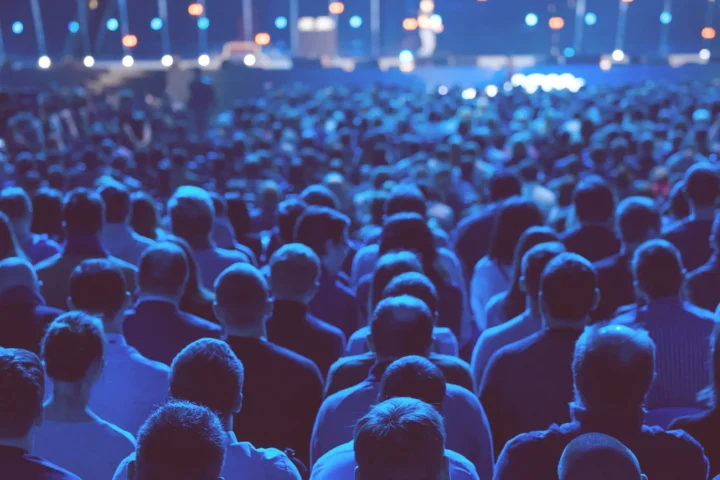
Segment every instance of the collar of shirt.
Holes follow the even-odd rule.
[[[228,431],[227,434],[226,442],[228,446],[237,444],[239,443],[237,439],[236,434],[232,431]]]

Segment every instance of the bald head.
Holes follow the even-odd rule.
[[[268,283],[260,271],[252,265],[237,263],[223,271],[215,282],[215,290],[216,294],[215,309],[218,318],[222,321],[229,333],[250,329],[254,329],[262,325],[271,308]]]
[[[0,294],[12,288],[21,286],[32,290],[36,290],[38,281],[35,271],[31,264],[27,260],[17,257],[11,257],[4,260],[0,261]]]
[[[558,465],[558,474],[559,480],[639,480],[647,478],[641,474],[640,466],[636,457],[626,446],[612,437],[599,433],[590,433],[581,436],[569,443],[565,449]]]

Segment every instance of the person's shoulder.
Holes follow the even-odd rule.
[[[38,274],[45,271],[51,270],[54,266],[58,264],[58,263],[62,257],[62,253],[58,253],[42,261],[35,265],[35,269]]]
[[[714,327],[715,321],[715,317],[713,313],[689,302],[684,302],[683,309],[698,321],[706,322],[709,327]]]
[[[432,362],[439,366],[444,366],[457,368],[464,369],[469,369],[469,365],[466,361],[454,356],[432,352],[428,357]]]
[[[10,473],[25,475],[22,477],[12,477],[19,478],[37,480],[81,480],[80,477],[45,459],[31,454],[24,454],[22,458],[23,467],[21,467],[21,471],[17,470],[12,467]],[[5,470],[3,473],[8,474]],[[3,467],[7,468],[7,464]]]
[[[138,268],[132,264],[116,257],[110,256],[109,259],[115,266],[121,269],[124,273],[128,273],[135,274],[138,272]]]
[[[131,361],[139,368],[149,374],[155,375],[159,378],[168,379],[170,372],[169,366],[157,361],[149,359],[143,355],[133,347],[128,346],[128,355]]]
[[[553,424],[546,430],[535,431],[523,433],[518,435],[508,442],[503,450],[503,453],[522,454],[527,454],[539,450],[556,443],[561,444],[574,437],[579,434],[579,426],[571,423],[561,425]]]
[[[493,267],[493,265],[492,261],[489,256],[486,255],[479,260],[474,267],[474,273],[480,272],[489,268]]]
[[[686,416],[678,418],[672,421],[668,427],[667,431],[676,430],[683,430],[688,432],[698,426],[707,423],[711,420],[712,416],[711,412],[703,411],[703,412],[693,415]]]
[[[594,263],[593,265],[600,275],[609,271],[615,269],[622,260],[622,254],[615,254],[604,258]]]
[[[96,424],[104,437],[105,437],[110,441],[114,441],[116,445],[119,449],[121,445],[127,447],[129,443],[133,450],[136,444],[134,436],[128,432],[113,424],[102,419],[98,418]]]
[[[257,448],[248,442],[240,442],[228,446],[226,457],[226,468],[230,466],[232,461],[235,457],[252,462],[248,472],[248,465],[242,465],[243,472],[235,472],[239,474],[245,473],[246,474],[251,472],[261,476],[258,478],[274,479],[299,479],[300,475],[295,466],[285,453],[275,448]]]
[[[141,235],[135,232],[133,232],[132,237],[138,245],[144,246],[145,247],[149,247],[155,245],[155,241],[151,239]]]
[[[214,251],[217,257],[234,263],[238,262],[249,263],[249,258],[245,254],[241,252],[236,250],[232,250],[215,247]]]
[[[446,449],[445,453],[450,464],[451,478],[455,479],[458,475],[462,475],[465,478],[478,478],[477,469],[466,457],[454,451]]]
[[[288,374],[297,375],[298,373],[302,373],[308,377],[318,377],[322,384],[322,377],[316,364],[309,359],[299,354],[281,346],[270,342],[267,342],[273,355],[283,363],[288,370]]]
[[[375,355],[371,352],[366,352],[361,354],[343,357],[335,361],[331,367],[331,372],[336,372],[344,370],[368,366],[368,369],[375,360]]]
[[[684,430],[665,430],[657,426],[651,427],[643,425],[641,432],[645,436],[652,439],[653,445],[653,450],[660,455],[664,452],[672,452],[679,462],[684,455],[688,461],[692,456],[699,462],[703,461],[707,462],[703,448],[697,440]]]
[[[121,461],[116,470],[113,476],[112,480],[128,480],[128,467],[130,463],[136,460],[136,456],[135,452],[133,452]]]
[[[179,311],[180,316],[186,321],[186,323],[197,329],[210,333],[214,336],[218,335],[222,333],[222,327],[209,321],[195,315],[183,311]]]
[[[312,315],[308,314],[307,317],[308,324],[310,324],[313,328],[315,330],[320,333],[324,336],[328,338],[332,338],[339,337],[344,341],[345,337],[342,331],[338,328],[328,323],[323,321]]]

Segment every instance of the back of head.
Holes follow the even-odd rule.
[[[208,408],[185,401],[170,401],[152,414],[140,429],[137,438],[135,480],[173,479],[178,480],[216,480],[220,477],[225,457],[227,433],[223,429],[218,417]]]
[[[223,419],[239,410],[244,379],[244,369],[242,364],[235,354],[225,342],[215,339],[205,338],[196,341],[185,347],[175,358],[172,363],[170,381],[170,394],[174,399],[189,401],[209,408]]]
[[[202,188],[191,186],[182,186],[173,194],[168,203],[168,208],[173,234],[188,240],[208,237],[212,231],[215,214],[214,205],[211,196]]]
[[[423,401],[440,411],[446,394],[446,378],[440,369],[426,358],[418,356],[407,356],[393,362],[386,370],[382,377],[378,397],[379,402],[398,397],[408,397]]]
[[[428,277],[416,271],[413,271],[400,274],[392,279],[382,292],[382,299],[407,295],[417,298],[424,302],[432,312],[437,312],[439,308],[439,299],[437,290]]]
[[[293,241],[295,228],[298,220],[301,216],[307,207],[307,205],[299,199],[292,198],[282,201],[278,206],[276,216],[276,223],[278,227],[278,231],[281,238],[284,242],[289,243]]]
[[[610,325],[596,325],[587,328],[576,343],[573,365],[576,399],[584,407],[602,414],[626,414],[636,412],[644,403],[646,395],[654,378],[655,370],[655,345],[646,332],[624,326]]]
[[[216,217],[227,217],[228,213],[228,203],[225,198],[225,197],[216,192],[212,191],[208,193],[212,201],[215,214]]]
[[[131,197],[131,217],[130,222],[133,229],[139,234],[146,237],[155,239],[157,236],[156,230],[158,225],[158,215],[156,205],[154,199],[150,196],[141,192],[136,192]]]
[[[694,165],[688,169],[684,177],[686,194],[689,201],[694,207],[713,207],[720,192],[720,178],[716,172],[709,163],[703,162]]]
[[[425,196],[417,186],[413,185],[400,184],[393,187],[390,192],[385,204],[385,216],[389,217],[398,213],[416,213],[424,217],[426,214],[427,205]]]
[[[642,476],[639,463],[633,452],[620,442],[614,438],[601,433],[588,433],[578,437],[567,445],[563,453],[558,466],[558,474],[559,480],[642,480]]]
[[[377,306],[373,314],[371,322],[371,338],[372,348],[378,357],[391,358],[397,358],[409,355],[427,355],[432,342],[433,316],[429,309],[421,300],[408,296],[402,296],[382,300]]]
[[[320,206],[335,209],[339,209],[340,203],[336,195],[328,188],[322,185],[316,184],[306,187],[300,194],[300,199],[308,205]]]
[[[530,201],[519,199],[509,199],[501,208],[496,220],[488,254],[490,258],[506,265],[510,265],[513,260],[515,249],[524,232],[530,227],[542,225],[544,221],[543,216],[536,204]]]
[[[63,211],[63,199],[59,191],[48,188],[42,188],[33,195],[32,202],[33,215],[32,218],[31,231],[38,234],[43,233],[53,236],[61,236],[63,233],[62,223]]]
[[[235,231],[236,235],[243,235],[251,231],[251,219],[249,209],[247,204],[241,193],[235,192],[229,192],[224,195],[224,200],[227,205],[227,215]]]
[[[30,221],[32,216],[32,204],[29,195],[21,187],[9,187],[0,191],[0,212],[5,213],[12,222],[16,222],[22,220]]]
[[[308,301],[310,296],[315,290],[321,271],[320,260],[313,250],[303,244],[289,244],[282,247],[273,254],[270,260],[270,282],[274,298],[281,300],[291,300],[303,302]]]
[[[385,254],[380,257],[375,267],[372,277],[369,302],[371,310],[375,308],[382,298],[382,293],[390,281],[399,275],[409,272],[414,272],[423,273],[423,267],[418,257],[414,253],[406,251],[399,251]]]
[[[308,246],[321,258],[326,252],[326,245],[327,241],[331,241],[336,244],[342,240],[349,226],[350,222],[347,216],[331,208],[315,206],[308,206],[297,221],[294,233],[294,241]]]
[[[685,271],[682,264],[680,253],[674,245],[664,240],[652,240],[641,245],[635,252],[632,264],[635,281],[638,289],[650,299],[670,297],[676,297],[680,292],[683,282]]]
[[[81,312],[70,312],[60,316],[52,322],[48,328],[42,341],[42,354],[47,375],[55,382],[64,382],[73,383],[84,379],[92,366],[103,359],[104,351],[104,335],[101,322],[96,318]]]
[[[138,283],[140,290],[144,292],[167,296],[177,296],[182,294],[188,278],[189,265],[186,256],[181,247],[169,242],[161,242],[147,248],[143,253],[139,262]]]
[[[401,250],[408,250],[413,252],[420,256],[424,265],[428,263],[432,264],[437,256],[436,250],[435,239],[433,234],[425,219],[417,213],[399,213],[387,218],[383,227],[379,245],[379,254],[382,255],[389,252]]]
[[[570,253],[561,253],[551,260],[543,271],[540,282],[541,307],[546,321],[553,320],[568,322],[576,322],[579,327],[582,323],[595,308],[598,300],[597,277],[596,271],[592,264],[583,257]]]
[[[446,478],[447,462],[445,456],[445,430],[442,417],[433,407],[418,400],[400,397],[389,400],[377,405],[355,425],[354,450],[360,478],[364,480],[435,480]]]
[[[226,326],[226,328],[251,326],[241,322],[248,322],[254,325],[259,321],[263,320],[269,311],[270,294],[268,284],[261,272],[252,265],[238,263],[225,269],[215,281],[216,305],[220,318]]]
[[[653,201],[644,197],[630,197],[625,199],[619,204],[616,215],[617,229],[622,239],[625,244],[636,244],[644,241],[652,237],[658,236],[661,230],[661,214]]]
[[[17,349],[9,349],[0,347],[0,439],[12,439],[25,437],[42,416],[45,381],[45,376],[41,361],[35,354],[25,350]]]
[[[69,192],[65,197],[63,205],[63,215],[65,224],[65,228],[68,235],[97,235],[102,229],[104,224],[105,210],[105,206],[102,197],[94,191],[82,188],[78,188]]]
[[[33,290],[37,289],[38,283],[37,276],[33,267],[27,260],[17,257],[11,257],[0,261],[0,294],[12,288],[21,286]]]
[[[488,191],[490,201],[495,202],[507,199],[514,196],[520,195],[522,190],[522,184],[518,176],[508,171],[501,170],[494,173],[489,180]]]
[[[113,184],[102,187],[99,192],[105,204],[105,219],[107,223],[112,224],[124,223],[128,222],[130,216],[131,210],[130,194],[126,188],[120,184]]]
[[[537,245],[532,248],[523,256],[522,263],[522,276],[525,293],[533,298],[537,298],[540,288],[540,284],[543,272],[549,263],[556,257],[561,254],[566,252],[565,246],[559,242],[548,242]]]
[[[111,317],[122,311],[127,303],[127,290],[124,276],[120,270],[110,261],[106,259],[89,259],[84,261],[74,269],[70,277],[69,286],[70,301],[73,309],[77,309],[93,315],[97,315],[104,319]]]
[[[599,176],[594,175],[585,178],[578,183],[575,188],[573,198],[576,216],[582,222],[599,223],[606,222],[612,218],[615,212],[615,195],[608,183]]]

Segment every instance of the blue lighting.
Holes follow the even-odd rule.
[[[12,24],[12,32],[16,34],[21,34],[24,30],[24,26],[22,22],[18,21],[17,21]]]
[[[401,51],[398,58],[399,58],[400,62],[404,64],[411,63],[414,61],[414,57],[413,53],[409,50],[406,49]]]
[[[288,24],[288,20],[285,16],[280,16],[275,19],[275,27],[281,30],[286,28]]]
[[[438,14],[433,14],[432,16],[431,14],[430,20],[433,24],[438,25],[442,24],[443,22],[442,16]]]
[[[566,58],[571,58],[575,56],[575,51],[572,47],[568,47],[564,49],[563,53]]]
[[[151,20],[150,25],[151,29],[155,31],[158,31],[162,29],[163,25],[163,21],[160,17],[156,17]]]
[[[585,16],[585,21],[586,25],[591,26],[596,24],[597,22],[597,16],[596,14],[592,12],[588,12]]]
[[[109,31],[115,31],[119,28],[119,24],[118,20],[114,18],[107,19],[106,26]]]
[[[363,22],[362,17],[358,16],[359,15],[355,15],[351,17],[350,16],[349,23],[352,28],[359,28],[362,26]]]
[[[525,18],[525,22],[527,26],[533,27],[537,25],[539,21],[538,16],[534,13],[528,13]]]
[[[70,33],[74,34],[78,32],[80,28],[79,23],[76,21],[70,21],[68,25],[68,29],[70,32]]]
[[[202,30],[206,30],[209,28],[210,22],[208,18],[206,17],[201,17],[200,19],[199,17],[197,24],[198,24],[198,28]]]
[[[673,18],[672,13],[668,12],[669,11],[665,11],[660,14],[660,21],[662,24],[667,25],[671,23]]]

